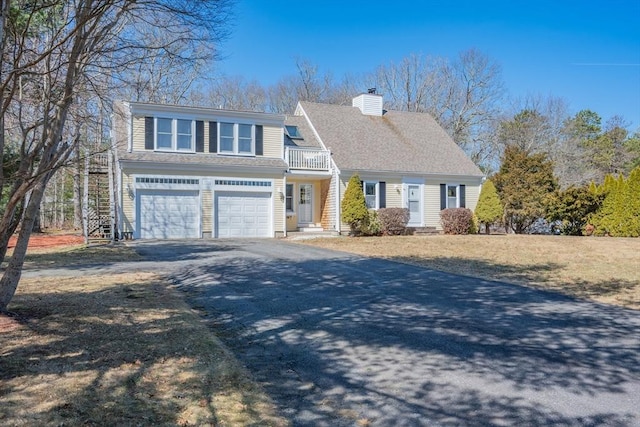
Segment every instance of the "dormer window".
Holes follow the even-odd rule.
[[[292,139],[303,139],[298,127],[296,126],[290,125],[286,125],[285,128],[287,135]]]
[[[156,118],[155,149],[161,151],[186,151],[190,152],[194,151],[194,121],[190,120],[165,118]]]
[[[219,148],[219,153],[225,154],[255,155],[255,141],[254,130],[256,126],[250,124],[230,123],[221,122],[219,125],[219,139],[220,143]]]

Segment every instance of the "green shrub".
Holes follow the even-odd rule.
[[[360,179],[358,174],[354,174],[349,180],[342,203],[341,210],[341,215],[342,221],[348,224],[350,228],[350,235],[361,235],[364,227],[368,226],[369,213],[367,209],[364,195]]]
[[[606,235],[616,237],[640,237],[640,167],[636,167],[631,173],[627,180],[621,174],[617,179],[609,174],[606,178],[604,182],[598,189],[599,193],[606,194],[600,210],[591,217],[590,222],[594,227],[594,235]]]
[[[440,215],[442,227],[445,234],[468,234],[473,225],[473,214],[471,210],[466,208],[449,208],[441,211]]]
[[[380,219],[377,211],[372,209],[368,211],[368,216],[367,220],[363,222],[361,226],[360,231],[362,235],[371,236],[377,236],[381,234],[382,227]]]
[[[409,220],[409,209],[405,208],[382,208],[378,210],[378,215],[381,225],[381,231],[383,235],[402,235],[406,234],[407,225]]]
[[[479,228],[477,223],[481,223],[485,225],[485,230],[486,234],[490,234],[490,226],[504,217],[504,209],[495,186],[491,180],[488,180],[483,183],[477,206],[475,210],[476,228]]]
[[[559,221],[561,234],[566,235],[582,235],[588,232],[586,228],[590,217],[600,209],[604,196],[585,186],[586,187],[570,187],[565,190],[558,190],[549,196],[547,203],[547,207],[546,218],[548,222],[553,223]]]

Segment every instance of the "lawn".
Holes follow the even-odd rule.
[[[411,236],[354,238],[346,237],[304,240],[300,243],[414,264],[448,272],[547,289],[578,297],[640,310],[640,238],[602,238],[526,235],[470,235],[464,236],[434,235],[430,236]]]
[[[56,426],[63,425],[114,426],[129,425],[188,426],[287,425],[286,421],[277,416],[274,406],[262,389],[253,382],[247,372],[170,285],[152,272],[101,275],[71,274],[67,277],[23,278],[7,315],[0,315],[0,417],[4,426]],[[53,265],[57,268],[94,262],[132,260],[138,255],[124,246],[76,247],[71,249],[39,250],[28,255],[27,265]]]

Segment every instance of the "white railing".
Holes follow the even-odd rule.
[[[325,150],[306,148],[296,148],[286,147],[285,153],[285,157],[290,169],[324,171],[329,171],[330,167],[330,152]]]

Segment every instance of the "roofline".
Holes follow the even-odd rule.
[[[169,114],[174,113],[186,113],[196,119],[200,118],[207,120],[214,117],[227,118],[241,118],[265,124],[271,124],[279,126],[284,126],[285,115],[269,113],[231,110],[202,107],[183,106],[179,105],[132,102],[121,102],[129,110],[131,114],[140,115],[148,114],[151,115],[159,113]]]
[[[287,167],[284,163],[282,167],[262,166],[218,165],[213,165],[209,163],[162,163],[160,164],[156,161],[121,159],[119,161],[123,170],[128,169],[151,170],[157,171],[160,165],[163,171],[179,171],[206,172],[207,175],[217,172],[247,173],[252,174],[273,174],[282,175],[287,171]]]
[[[461,178],[473,180],[477,180],[481,182],[487,177],[483,175],[455,174],[447,173],[412,172],[404,171],[380,171],[361,169],[343,169],[341,175],[346,175],[351,176],[356,173],[359,175],[375,176],[392,178],[397,177],[418,177],[446,179],[461,179]]]

